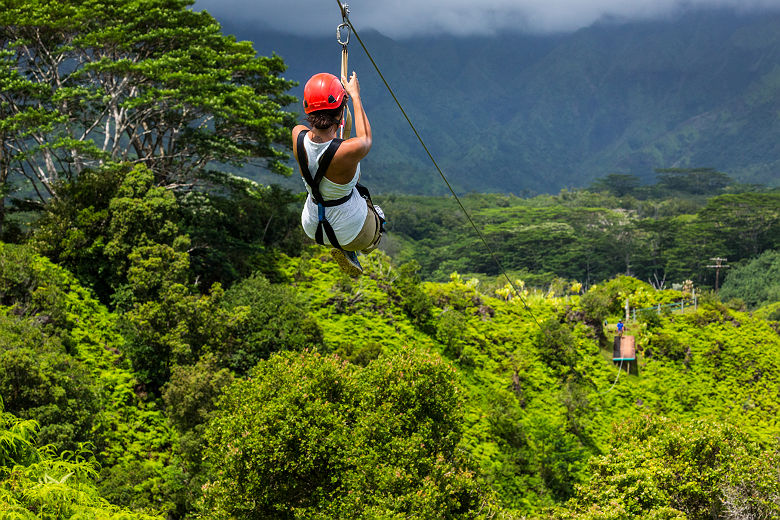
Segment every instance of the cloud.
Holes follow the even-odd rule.
[[[582,28],[604,19],[620,21],[656,19],[676,14],[688,9],[703,8],[729,8],[747,12],[766,9],[780,10],[780,0],[351,0],[347,0],[351,11],[350,19],[359,31],[374,29],[389,36],[399,38],[429,34],[488,35],[506,31],[534,33],[566,32]],[[295,34],[319,36],[333,32],[341,20],[337,0],[196,0],[194,8],[207,10],[220,21],[257,23]]]

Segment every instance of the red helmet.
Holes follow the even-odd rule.
[[[304,88],[304,100],[303,105],[306,114],[320,110],[339,108],[346,94],[340,80],[334,75],[327,73],[318,73],[311,77],[306,84]]]

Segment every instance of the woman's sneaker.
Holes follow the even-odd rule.
[[[331,250],[331,254],[341,269],[350,276],[355,277],[360,276],[363,272],[363,268],[358,260],[356,252],[352,251],[346,251],[335,248]]]

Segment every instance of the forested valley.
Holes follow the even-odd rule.
[[[470,194],[461,199],[504,266],[518,276],[537,285],[548,285],[558,278],[581,281],[585,287],[618,274],[630,275],[661,288],[689,278],[700,286],[714,289],[716,272],[707,266],[713,257],[726,257],[733,265],[744,263],[766,251],[776,249],[778,242],[777,216],[780,205],[780,191],[756,185],[737,184],[725,174],[708,168],[659,170],[657,184],[641,185],[637,177],[623,174],[611,174],[599,179],[586,189],[563,190],[557,194],[524,198],[500,194]],[[498,274],[496,264],[462,212],[452,198],[391,195],[382,200],[393,218],[390,227],[393,233],[385,248],[400,262],[418,258],[423,277],[439,281],[446,280],[450,272]]]
[[[382,250],[361,257],[366,273],[356,280],[343,274],[324,247],[312,245],[300,228],[301,194],[225,173],[248,166],[290,175],[288,133],[296,117],[280,57],[257,57],[251,45],[224,35],[211,15],[191,11],[187,0],[121,0],[110,3],[79,2],[3,3],[0,15],[0,450],[0,518],[232,519],[417,518],[732,520],[776,518],[780,512],[780,196],[776,189],[736,184],[724,173],[707,168],[659,171],[656,184],[644,185],[630,175],[607,174],[587,188],[528,198],[497,194],[465,196],[464,203],[510,277],[504,278],[452,198],[378,194],[390,222]],[[636,360],[613,363],[613,340],[619,318],[636,342]],[[717,256],[730,267],[708,268]]]

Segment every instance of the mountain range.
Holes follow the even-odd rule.
[[[663,20],[623,23],[604,21],[572,33],[547,35],[504,34],[478,37],[431,36],[394,40],[373,30],[358,34],[447,177],[459,191],[531,194],[584,186],[611,173],[631,174],[652,183],[657,168],[711,167],[745,183],[780,185],[780,13],[738,14],[729,10],[702,10]],[[353,34],[350,46],[350,69],[358,71],[363,99],[374,132],[374,147],[365,162],[366,182],[379,192],[444,194],[446,187]],[[294,36],[279,28],[223,23],[224,32],[252,41],[260,55],[279,54],[289,67],[284,76],[300,83],[292,92],[300,98],[308,76],[321,71],[339,72],[341,46],[333,38]],[[351,19],[360,32],[357,12]],[[245,172],[252,177],[269,178],[254,172]]]

